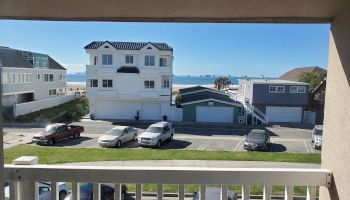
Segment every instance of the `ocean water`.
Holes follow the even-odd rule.
[[[173,79],[173,84],[178,85],[204,85],[213,84],[215,80],[218,77],[208,76],[174,76]],[[84,82],[86,81],[86,77],[85,74],[81,73],[77,74],[67,74],[68,82]],[[231,81],[233,85],[237,85],[238,83],[238,78],[240,77],[234,77],[232,76],[228,78],[231,80]]]

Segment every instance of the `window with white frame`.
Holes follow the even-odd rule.
[[[10,77],[8,73],[2,73],[2,83],[9,83],[10,79]]]
[[[96,79],[90,79],[90,87],[98,87],[98,80]]]
[[[146,55],[145,58],[145,66],[155,66],[155,56],[150,55]]]
[[[63,81],[65,80],[65,74],[60,74],[60,80]]]
[[[284,93],[285,91],[285,86],[269,86],[269,93]]]
[[[113,86],[113,80],[108,79],[104,79],[103,81],[102,79],[102,87],[107,88],[112,88]]]
[[[53,82],[54,80],[53,74],[44,74],[44,82]]]
[[[144,88],[154,88],[155,87],[155,83],[154,80],[145,80],[144,83]]]
[[[306,91],[306,87],[304,86],[291,86],[290,89],[290,93],[305,93]]]
[[[126,55],[125,58],[125,63],[128,64],[133,64],[133,55]]]
[[[162,85],[163,88],[169,88],[170,87],[170,83],[169,79],[164,79]]]
[[[165,58],[160,58],[159,61],[159,66],[164,67],[168,66],[167,65],[167,59]]]
[[[49,90],[49,96],[53,96],[56,95],[56,89],[53,89]]]
[[[110,54],[102,54],[102,64],[105,65],[112,65],[112,55]]]

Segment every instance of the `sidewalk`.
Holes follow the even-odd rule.
[[[252,161],[232,161],[200,160],[138,160],[134,161],[103,161],[91,162],[69,163],[62,164],[64,165],[92,166],[124,166],[122,167],[131,166],[154,167],[189,167],[224,168],[311,168],[320,169],[320,164],[293,163],[283,162],[274,162]]]

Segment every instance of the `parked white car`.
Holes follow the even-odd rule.
[[[121,147],[122,144],[127,142],[130,141],[137,141],[138,131],[136,128],[128,126],[117,126],[113,128],[106,131],[106,133],[99,137],[98,140],[99,145],[105,147],[117,147],[117,148]]]
[[[314,149],[321,149],[322,147],[322,141],[323,129],[323,125],[315,125],[315,126],[312,132],[312,141]]]
[[[175,131],[170,122],[159,122],[149,126],[143,133],[138,136],[138,141],[139,145],[144,146],[151,146],[159,148],[163,142],[169,141],[169,142],[173,140],[173,137],[175,133]]]
[[[49,182],[39,182],[38,184],[39,200],[50,200],[51,198],[51,183]],[[60,182],[58,183],[59,193],[59,200],[63,200],[67,195],[69,190],[68,189],[66,182]],[[5,188],[5,200],[9,200],[10,198],[10,189],[8,184]]]

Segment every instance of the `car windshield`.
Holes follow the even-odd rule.
[[[162,129],[161,127],[159,127],[151,126],[147,128],[146,131],[149,132],[156,133],[160,133]]]
[[[323,132],[323,130],[316,130],[315,133],[315,135],[319,135],[322,136]]]
[[[111,130],[106,131],[106,135],[121,136],[122,134],[122,130],[118,129],[109,129]]]
[[[54,133],[57,129],[57,127],[54,127],[50,125],[48,125],[47,127],[46,125],[45,132]]]
[[[250,133],[249,133],[247,137],[250,139],[264,139],[264,133],[260,132],[252,132]]]

